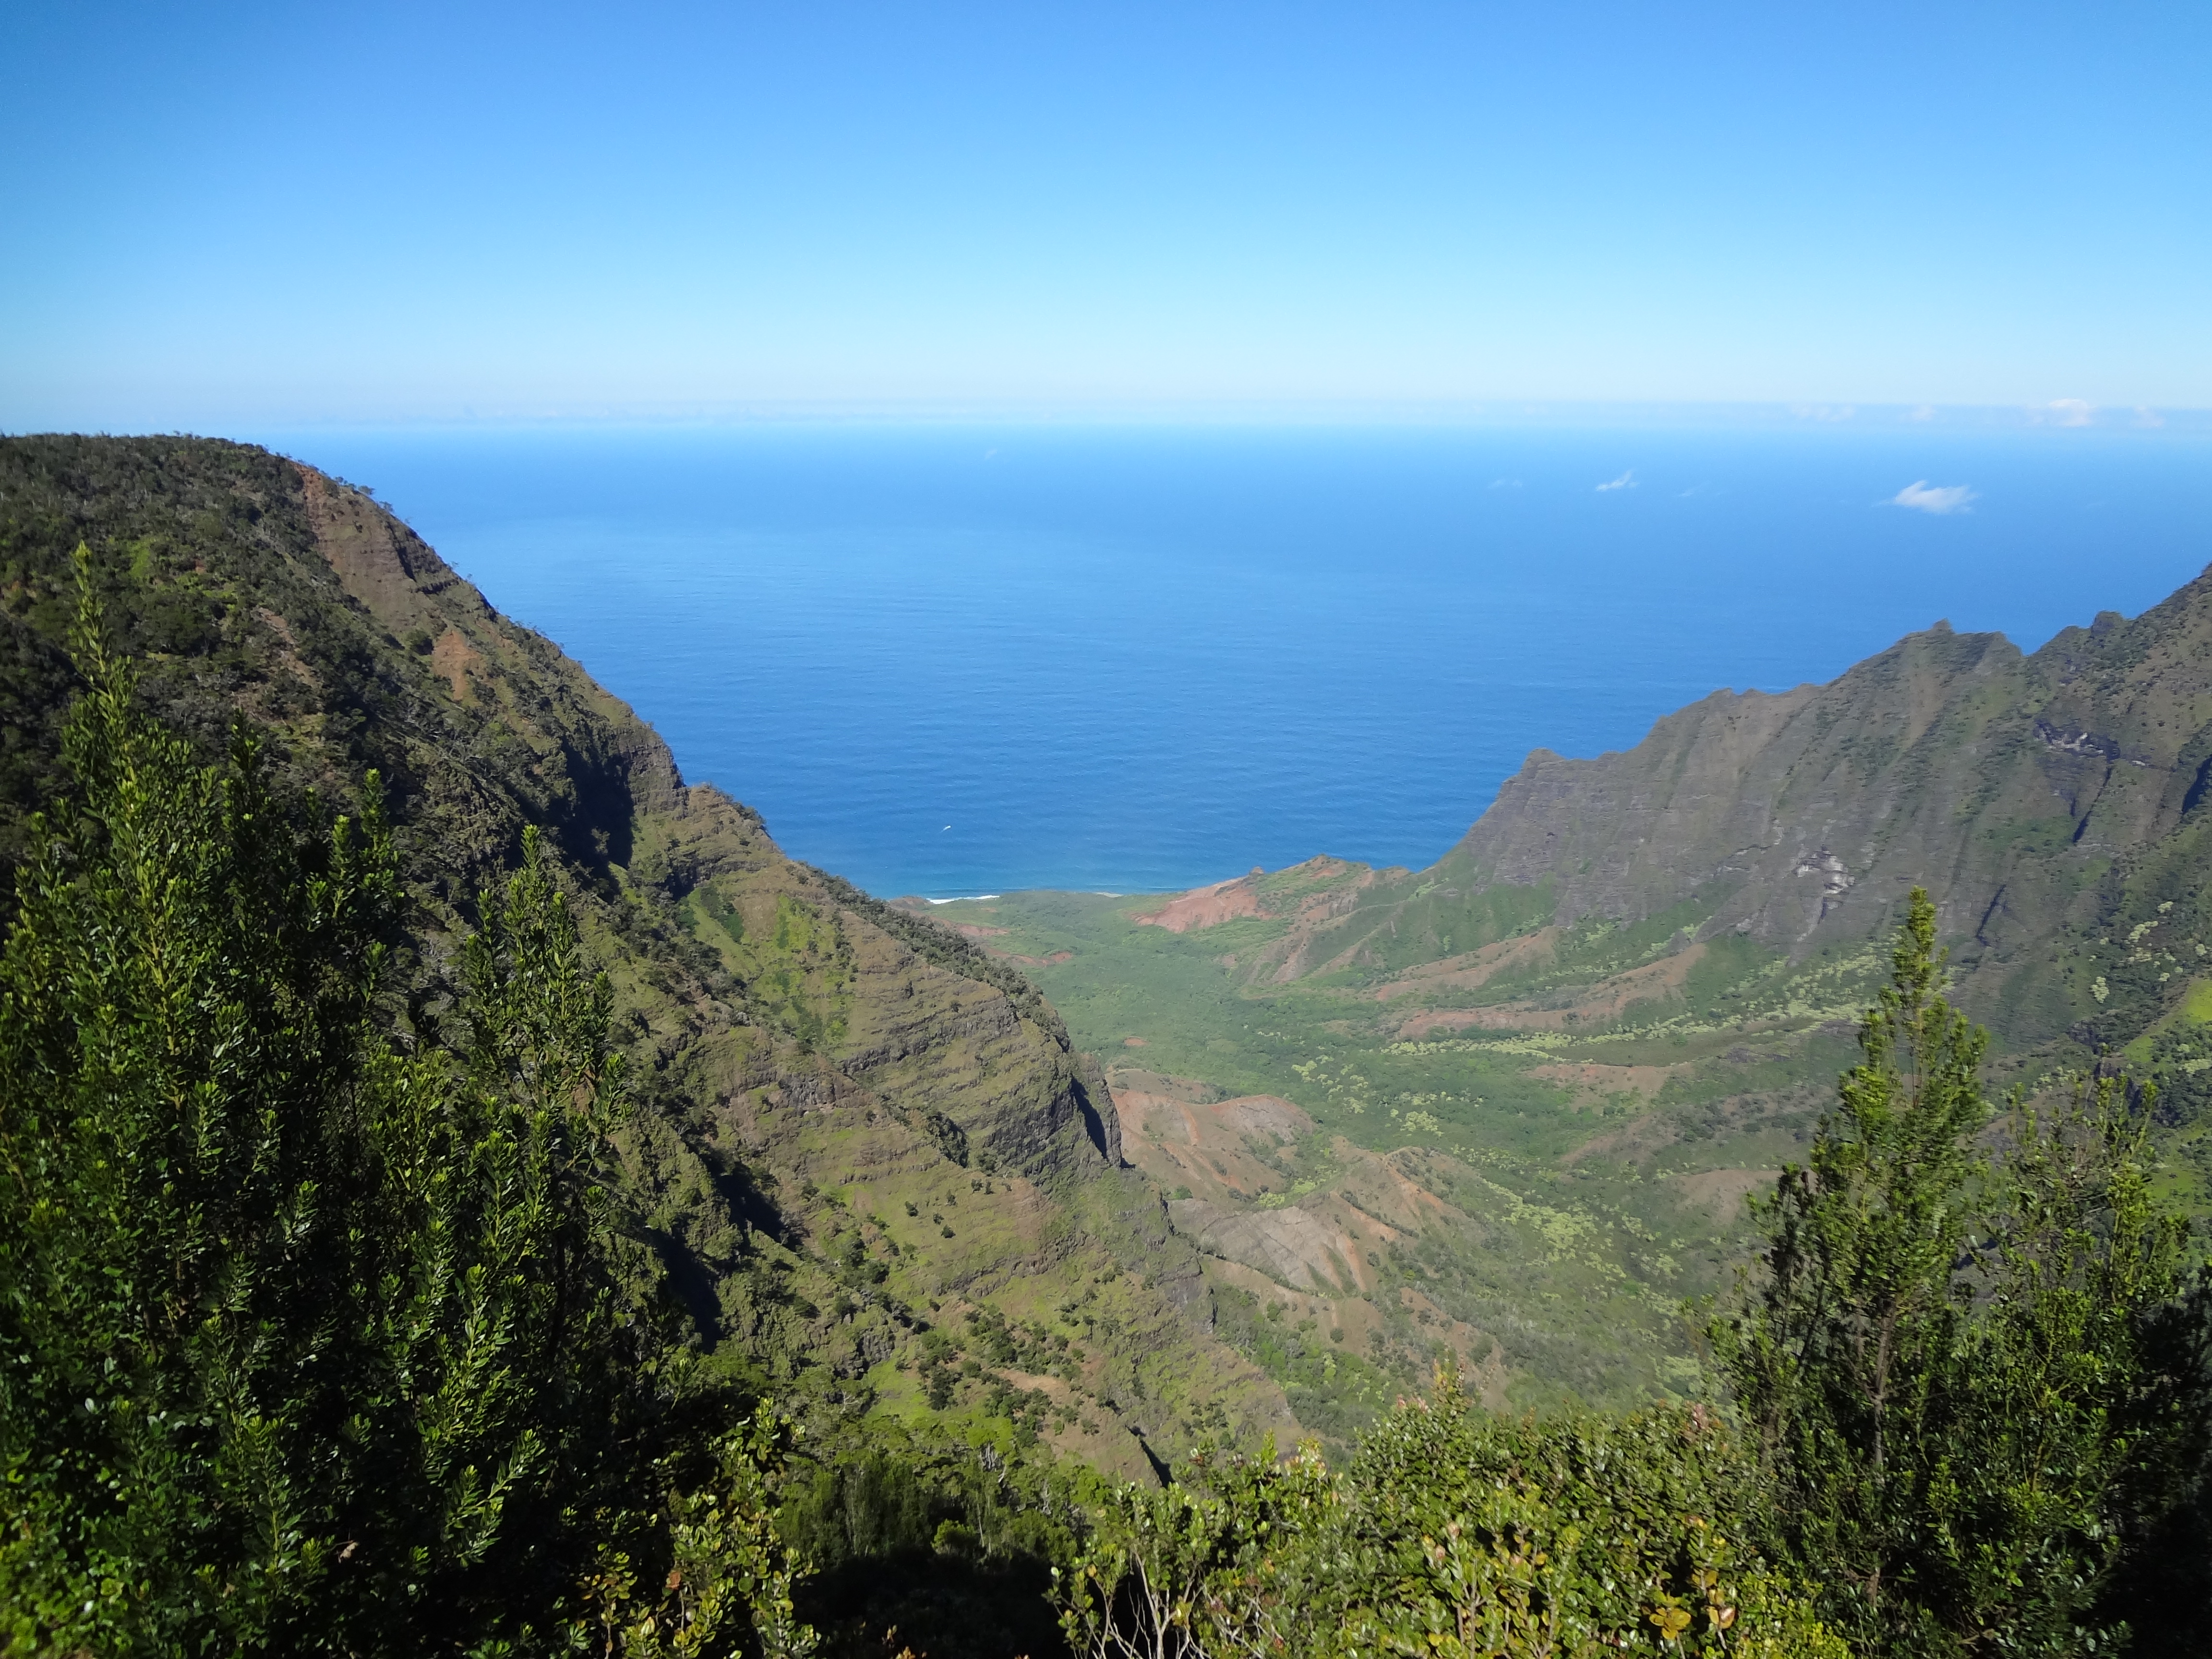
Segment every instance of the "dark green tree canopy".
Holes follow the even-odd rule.
[[[1893,954],[1892,981],[1863,1024],[1863,1061],[1845,1073],[1807,1167],[1786,1170],[1761,1213],[1768,1237],[1763,1275],[1743,1312],[1711,1328],[1723,1372],[1755,1441],[1778,1547],[1823,1594],[1827,1614],[1866,1651],[1905,1654],[2075,1653],[2120,1635],[2098,1602],[2148,1492],[2166,1489],[2192,1436],[2184,1404],[2193,1385],[2167,1335],[2188,1285],[2186,1225],[2153,1194],[2147,1114],[2129,1112],[2125,1090],[2109,1079],[2045,1117],[2014,1100],[1998,1123],[1979,1078],[1987,1039],[1942,998],[1933,904],[1917,889]]]
[[[398,896],[373,775],[362,819],[300,824],[273,805],[243,730],[215,769],[135,709],[131,672],[105,644],[87,583],[76,646],[88,687],[69,722],[65,751],[82,801],[36,821],[0,974],[0,1644],[23,1653],[556,1651],[594,1624],[647,1652],[686,1632],[687,1652],[726,1651],[747,1631],[779,1652],[805,1645],[788,1617],[789,1565],[772,1546],[757,1471],[773,1451],[764,1425],[718,1441],[730,1413],[690,1389],[653,1301],[639,1297],[609,1176],[621,1077],[607,1047],[608,1003],[534,836],[470,945],[458,1048],[398,1045],[379,993]],[[719,1498],[671,1492],[677,1480],[703,1480]]]

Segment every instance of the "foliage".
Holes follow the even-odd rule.
[[[781,1537],[773,1518],[775,1490],[782,1472],[782,1436],[788,1424],[760,1413],[719,1439],[704,1491],[671,1490],[667,1532],[659,1540],[668,1564],[657,1593],[629,1551],[605,1540],[584,1589],[584,1612],[571,1631],[583,1649],[626,1659],[695,1659],[755,1650],[767,1659],[807,1659],[816,1647],[815,1632],[797,1617],[793,1598],[804,1558]]]
[[[1758,1443],[1781,1547],[1824,1588],[1823,1607],[1841,1628],[1874,1651],[2078,1653],[2118,1636],[2092,1628],[2095,1602],[2130,1522],[2131,1496],[2190,1435],[2179,1376],[2160,1359],[2160,1320],[2185,1287],[2185,1226],[2152,1197],[2145,1123],[2124,1110],[2124,1091],[2107,1081],[2047,1121],[2014,1103],[2006,1153],[1992,1160],[1970,1139],[1989,1120],[1978,1073],[1987,1039],[1942,999],[1933,905],[1917,889],[1893,959],[1893,979],[1863,1026],[1863,1062],[1845,1074],[1807,1168],[1787,1169],[1761,1214],[1769,1234],[1763,1283],[1746,1310],[1712,1327],[1721,1364]]]
[[[1933,907],[1920,893],[1896,949],[1893,981],[1864,1024],[1865,1060],[1842,1079],[1840,1114],[1825,1124],[1808,1166],[1786,1169],[1765,1213],[1773,1233],[1759,1316],[1717,1329],[1725,1367],[1774,1473],[1793,1548],[1800,1560],[1820,1560],[1876,1603],[1898,1575],[1891,1553],[1916,1528],[1946,1426],[1929,1416],[1939,1372],[1957,1347],[1964,1310],[1953,1271],[1969,1239],[1977,1162],[1966,1143],[1988,1116],[1978,1079],[1986,1040],[1937,995]]]
[[[872,1658],[904,1645],[927,1655],[1030,1654],[1040,1659],[1059,1649],[1058,1633],[1047,1594],[1052,1566],[1073,1559],[1089,1506],[1109,1487],[1090,1469],[971,1421],[964,1433],[942,1423],[848,1422],[812,1437],[782,1482],[778,1527],[816,1570],[798,1594],[800,1608],[821,1633],[825,1654]]]
[[[1844,1650],[1745,1542],[1754,1524],[1743,1508],[1744,1467],[1727,1437],[1701,1407],[1515,1422],[1485,1417],[1443,1389],[1425,1411],[1399,1412],[1364,1448],[1353,1480],[1370,1498],[1359,1532],[1396,1583],[1396,1606],[1377,1603],[1370,1628],[1382,1650],[1518,1654],[1625,1651],[1838,1656]]]
[[[1447,1370],[1428,1399],[1401,1405],[1378,1426],[1344,1475],[1331,1474],[1310,1443],[1289,1462],[1215,1455],[1195,1461],[1187,1482],[1156,1494],[1127,1487],[1103,1513],[1061,1596],[1070,1641],[1093,1659],[1158,1659],[1199,1655],[1565,1656],[1613,1653],[1844,1656],[1844,1648],[1742,1540],[1747,1524],[1734,1505],[1745,1473],[1718,1426],[1699,1409],[1515,1423],[1470,1407]]]
[[[65,755],[83,799],[33,823],[0,974],[0,1636],[11,1652],[504,1651],[564,1647],[611,1560],[665,1561],[722,1587],[690,1651],[728,1651],[737,1603],[775,1638],[781,1569],[763,1553],[758,1439],[732,1442],[707,1497],[678,1500],[662,1524],[672,1429],[713,1413],[686,1393],[652,1310],[625,1297],[605,1159],[620,1079],[606,1045],[607,987],[586,972],[575,931],[535,837],[471,946],[458,1051],[396,1047],[378,995],[398,897],[372,776],[362,817],[303,830],[273,805],[241,726],[224,769],[196,766],[187,744],[136,711],[131,674],[105,644],[88,576],[82,586],[76,654],[88,686],[68,726]]]
[[[1212,1653],[1281,1651],[1297,1607],[1295,1589],[1286,1599],[1282,1555],[1345,1504],[1345,1494],[1310,1443],[1288,1464],[1277,1464],[1271,1439],[1256,1458],[1216,1451],[1194,1454],[1183,1480],[1155,1492],[1130,1483],[1115,1489],[1094,1514],[1094,1528],[1073,1565],[1054,1575],[1065,1633],[1075,1650],[1093,1659],[1166,1659]]]

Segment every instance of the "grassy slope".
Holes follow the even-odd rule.
[[[1310,1274],[1261,1282],[1216,1257],[1207,1262],[1229,1303],[1256,1294],[1279,1335],[1317,1316],[1313,1340],[1246,1344],[1289,1389],[1302,1419],[1343,1436],[1380,1401],[1425,1374],[1437,1343],[1449,1334],[1467,1359],[1503,1361],[1509,1399],[1620,1401],[1691,1382],[1680,1298],[1717,1287],[1744,1244],[1735,1211],[1742,1188],[1713,1172],[1772,1168],[1808,1139],[1820,1097],[1806,1076],[1832,1075],[1849,1045],[1805,1016],[1763,1034],[1693,1027],[1687,1002],[1661,1005],[1679,1022],[1671,1030],[1589,1036],[1504,1031],[1405,1043],[1395,1030],[1409,1012],[1358,985],[1243,983],[1224,959],[1265,949],[1289,931],[1285,923],[1245,918],[1180,935],[1131,921],[1146,902],[1049,892],[939,908],[952,921],[1009,930],[988,941],[1029,957],[1067,959],[1030,969],[1060,1008],[1077,1042],[1118,1055],[1117,1094],[1281,1096],[1305,1109],[1319,1133],[1271,1149],[1236,1193],[1250,1208],[1273,1199],[1321,1212],[1351,1171],[1386,1161],[1449,1208],[1379,1250],[1372,1284],[1317,1289]],[[1633,942],[1571,941],[1549,975],[1525,972],[1513,990],[1543,989],[1608,944],[1633,957]],[[1187,1185],[1124,1106],[1129,1156],[1172,1188]],[[1349,1322],[1381,1337],[1357,1346],[1376,1375],[1342,1364],[1343,1345],[1326,1340],[1331,1325]],[[1312,1376],[1307,1360],[1338,1356],[1341,1381]],[[1688,988],[1701,1001],[1732,988],[1702,979]],[[1747,975],[1768,965],[1745,951]],[[1210,1150],[1242,1151],[1232,1133]]]

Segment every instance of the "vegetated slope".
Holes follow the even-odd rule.
[[[1457,847],[1426,872],[1378,871],[1325,860],[1187,896],[1152,919],[1171,928],[1202,906],[1287,924],[1238,963],[1245,982],[1356,988],[1389,1008],[1407,1040],[1485,1030],[1616,1035],[1687,999],[1692,981],[1728,980],[1708,1011],[1781,1024],[1853,1005],[1835,994],[1917,883],[1935,895],[1962,1002],[2014,1056],[2118,1047],[2172,1025],[2202,981],[2212,899],[2212,574],[2132,621],[2109,612],[2025,657],[1999,635],[1916,634],[1829,684],[1774,696],[1721,692],[1662,720],[1636,749],[1578,762],[1536,750]],[[2156,1061],[2169,1095],[2198,1093],[2188,1054],[2162,1049]]]
[[[1169,1451],[1207,1428],[1293,1429],[1279,1389],[1211,1336],[1212,1305],[1196,1258],[1140,1174],[1122,1166],[1111,1098],[1048,1003],[1024,978],[957,938],[783,856],[756,815],[710,786],[686,787],[659,737],[543,637],[507,619],[366,492],[261,450],[201,439],[0,439],[0,854],[13,868],[35,810],[63,787],[57,732],[74,684],[64,644],[75,588],[69,553],[85,542],[112,631],[138,663],[149,705],[211,750],[240,711],[270,753],[281,786],[349,801],[369,769],[380,771],[417,920],[403,949],[406,1019],[427,1027],[449,1003],[449,947],[473,892],[514,858],[526,824],[554,842],[588,940],[612,975],[638,1103],[625,1142],[635,1224],[652,1239],[703,1346],[783,1396],[837,1419],[952,1420],[1012,1449],[1042,1438],[1111,1470],[1144,1470],[1147,1443]]]
[[[1917,634],[1826,684],[1777,695],[1719,693],[1661,720],[1636,749],[1579,762],[1537,750],[1458,846],[1426,871],[1380,870],[1330,857],[1135,902],[1038,893],[941,912],[1027,962],[1087,1048],[1121,1050],[1129,1156],[1170,1188],[1182,1186],[1225,1310],[1255,1297],[1248,1348],[1285,1382],[1307,1421],[1350,1425],[1377,1385],[1333,1356],[1356,1352],[1401,1387],[1440,1342],[1492,1362],[1514,1396],[1618,1400],[1686,1384],[1680,1297],[1724,1285],[1742,1249],[1741,1200],[1804,1148],[1886,963],[1881,948],[1916,882],[1936,896],[1962,1003],[1996,1031],[2002,1077],[2045,1085],[2111,1049],[2159,1087],[2169,1181],[2201,1206],[2212,1098],[2212,575],[2130,622],[2109,613],[2025,656],[1996,635]],[[1269,1095],[1312,1127],[1265,1136],[1172,1104]],[[1359,1216],[1358,1175],[1388,1169],[1428,1195],[1403,1217]],[[1333,1268],[1353,1238],[1376,1261],[1346,1276]]]
[[[1711,1191],[1711,1169],[1771,1170],[1804,1147],[1820,1100],[1792,1072],[1787,1092],[1709,1139],[1620,1144],[1685,1109],[1654,1109],[1651,1096],[1683,1065],[1679,1050],[1620,1068],[1607,1085],[1582,1089],[1546,1076],[1550,1054],[1519,1032],[1483,1041],[1400,1041],[1395,1012],[1361,988],[1243,979],[1249,959],[1283,943],[1291,923],[1254,915],[1176,934],[1134,919],[1161,902],[1032,892],[942,907],[964,925],[1004,929],[988,943],[1046,963],[1033,969],[1082,1042],[1122,1056],[1109,1072],[1128,1158],[1168,1188],[1177,1224],[1200,1244],[1225,1335],[1282,1383],[1301,1422],[1343,1448],[1397,1395],[1417,1390],[1443,1349],[1451,1349],[1491,1404],[1622,1403],[1697,1387],[1680,1304],[1724,1282],[1743,1250],[1737,1206],[1743,1188]],[[1771,1069],[1727,1063],[1735,1087]],[[1281,872],[1277,897],[1295,897],[1299,875]],[[1832,1060],[1845,1060],[1847,1040],[1821,1036]]]
[[[2109,611],[2026,657],[2002,636],[1935,629],[1907,638],[1826,684],[1773,696],[1721,692],[1663,719],[1636,749],[1578,762],[1536,750],[1454,851],[1429,871],[1336,884],[1333,914],[1304,915],[1277,976],[1342,971],[1403,975],[1413,1002],[1449,1006],[1490,978],[1479,971],[1456,988],[1434,965],[1544,924],[1634,926],[1680,909],[1684,943],[1739,937],[1798,964],[1882,935],[1916,882],[1935,895],[1966,1004],[2017,1050],[2068,1033],[2095,1044],[2124,1042],[2183,1002],[2203,928],[2212,770],[2212,572],[2132,621]]]

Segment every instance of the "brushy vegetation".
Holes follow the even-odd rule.
[[[575,933],[534,838],[505,891],[485,894],[453,1042],[397,1042],[379,992],[395,895],[392,853],[376,812],[303,829],[274,807],[242,727],[226,769],[205,768],[134,708],[130,672],[105,647],[88,584],[76,650],[89,685],[68,726],[66,756],[82,800],[33,823],[0,982],[0,1640],[11,1653],[510,1651],[585,1642],[630,1653],[707,1651],[750,1630],[765,1651],[802,1651],[805,1635],[789,1616],[790,1559],[765,1517],[776,1425],[692,1382],[655,1309],[627,1295],[605,1176],[621,1079],[606,1045],[608,988],[584,969]]]
[[[1985,1039],[1944,1000],[1931,908],[1917,894],[1838,1103],[1759,1215],[1765,1249],[1737,1298],[1707,1323],[1717,1400],[1631,1412],[1497,1416],[1469,1401],[1448,1364],[1425,1397],[1381,1413],[1343,1462],[1209,1446],[1155,1485],[1115,1486],[1041,1453],[1031,1409],[1006,1403],[1012,1443],[917,1424],[805,1442],[751,1389],[688,1349],[616,1167],[628,1094],[610,1036],[610,987],[588,964],[550,856],[532,833],[509,878],[477,896],[454,1006],[435,1019],[392,993],[400,890],[372,777],[352,817],[275,799],[242,726],[217,767],[143,712],[128,665],[106,647],[88,574],[76,635],[79,696],[63,750],[75,793],[26,824],[0,994],[0,1645],[24,1655],[218,1653],[733,1655],[1031,1654],[1058,1639],[1090,1659],[1212,1656],[1980,1655],[2190,1651],[2205,1622],[2206,1291],[2187,1229],[2157,1198],[2147,1137],[2158,1101],[2106,1077],[2056,1115],[1991,1109],[1981,1082]],[[1042,1376],[1068,1363],[1047,1331],[979,1308],[967,1320],[978,1353]],[[1283,1364],[1382,1375],[1282,1339]],[[958,1388],[949,1337],[931,1349],[931,1387]]]
[[[1893,979],[1863,1025],[1864,1062],[1846,1073],[1808,1167],[1786,1170],[1763,1212],[1770,1238],[1762,1285],[1748,1310],[1713,1327],[1719,1359],[1762,1455],[1776,1534],[1791,1559],[1820,1575],[1830,1615],[1869,1653],[2073,1653],[2098,1643],[2100,1597],[2122,1553],[2202,1444],[2186,1224],[2153,1198],[2146,1113],[2130,1114],[2114,1079],[2085,1089],[2068,1111],[2046,1122],[2014,1102],[2001,1155],[1978,1148],[1990,1112],[1979,1080],[1986,1039],[1942,997],[1933,904],[1917,890],[1893,957]]]
[[[1939,1656],[2118,1652],[2139,1621],[2166,1638],[2198,1626],[2205,1598],[2177,1564],[2203,1537],[2197,1497],[2206,1451],[2205,1282],[2192,1268],[2187,1225],[2152,1196],[2146,1117],[2109,1079],[2052,1121],[2014,1107],[1994,1154],[1980,1071],[1987,1039],[1943,1000],[1932,905],[1916,891],[1881,994],[1807,1167],[1787,1169],[1759,1212],[1768,1244],[1759,1276],[1710,1332],[1740,1439],[1702,1406],[1608,1417],[1574,1413],[1514,1422],[1468,1408],[1448,1370],[1430,1398],[1385,1417],[1340,1476],[1309,1446],[1298,1460],[1200,1458],[1176,1488],[1120,1494],[1061,1589],[1068,1636],[1091,1659],[1251,1653],[1528,1656],[1607,1653]]]
[[[1186,1480],[1158,1494],[1127,1488],[1108,1511],[1062,1589],[1066,1632],[1077,1650],[1096,1659],[1239,1654],[1524,1656],[1610,1653],[1721,1654],[1843,1659],[1848,1650],[1823,1627],[1806,1600],[1747,1545],[1756,1524],[1744,1506],[1752,1473],[1702,1407],[1516,1423],[1471,1407],[1445,1370],[1428,1398],[1400,1408],[1377,1426],[1346,1473],[1333,1475],[1310,1445],[1296,1459],[1221,1457],[1196,1459]]]

